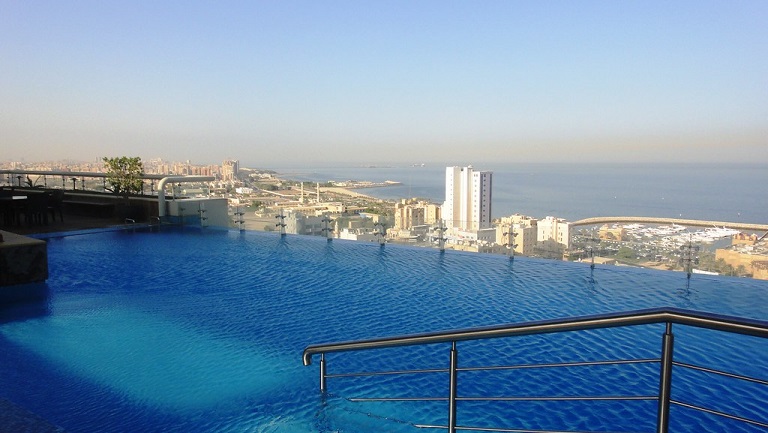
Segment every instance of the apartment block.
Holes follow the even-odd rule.
[[[503,246],[507,246],[514,242],[515,248],[515,254],[524,255],[533,255],[537,244],[537,220],[531,217],[517,214],[506,217],[502,217],[496,228],[496,243]],[[510,236],[515,235],[512,243]]]
[[[225,160],[222,164],[221,174],[222,176],[222,180],[227,181],[232,181],[236,180],[237,175],[239,171],[239,160]]]
[[[409,230],[416,226],[420,226],[430,224],[434,224],[439,221],[440,211],[439,206],[425,201],[421,201],[413,199],[404,199],[395,204],[394,213],[394,229],[399,230]]]
[[[537,222],[537,247],[545,251],[552,251],[566,249],[570,248],[571,244],[570,229],[570,223],[562,219],[551,216],[547,217]]]
[[[447,228],[465,231],[491,228],[492,176],[492,171],[476,171],[472,166],[462,167],[454,166],[446,168],[446,199],[441,208],[442,218],[445,222]]]

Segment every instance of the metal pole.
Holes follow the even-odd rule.
[[[672,323],[667,321],[665,332],[663,336],[661,357],[660,378],[657,423],[657,433],[667,433],[668,431],[672,372],[674,337],[672,333]]]
[[[326,374],[326,362],[324,353],[321,353],[319,369],[320,371],[320,388],[321,392],[325,393],[327,391]]]
[[[458,360],[457,358],[458,354],[455,340],[452,343],[452,348],[450,354],[450,366],[449,405],[448,433],[456,433],[456,410],[457,388],[457,366]]]

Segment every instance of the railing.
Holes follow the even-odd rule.
[[[418,401],[439,400],[448,401],[448,425],[413,425],[417,427],[447,429],[450,433],[454,433],[458,430],[508,432],[534,431],[499,427],[457,426],[457,401],[513,401],[532,400],[545,401],[570,400],[657,400],[656,433],[665,433],[669,430],[670,404],[726,418],[762,428],[768,428],[768,421],[752,419],[677,400],[671,398],[673,366],[719,375],[760,385],[768,385],[768,380],[680,362],[673,361],[674,344],[673,325],[683,325],[763,338],[768,337],[768,322],[671,308],[665,308],[532,322],[499,326],[430,333],[337,343],[310,345],[303,351],[303,363],[310,366],[313,355],[320,355],[320,388],[323,393],[327,393],[327,379],[410,374],[448,373],[449,379],[447,397],[427,398],[350,398],[349,401]],[[624,327],[665,323],[660,358],[621,360],[462,368],[458,364],[457,342],[479,340],[608,328]],[[500,397],[461,397],[457,392],[459,372],[477,370],[510,370],[514,369],[633,364],[639,363],[659,363],[659,386],[657,395],[636,396]],[[449,368],[328,374],[326,353],[355,351],[431,344],[451,343]],[[552,432],[555,430],[534,430],[538,432]]]
[[[12,187],[49,188],[56,188],[65,190],[107,192],[107,174],[99,172],[82,172],[38,170],[5,170],[0,170],[0,185],[5,184]],[[144,181],[140,195],[145,195],[145,183],[149,180],[149,195],[156,195],[155,183],[167,176],[152,174],[142,174],[140,178]]]

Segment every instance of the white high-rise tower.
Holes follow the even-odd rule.
[[[466,231],[483,229],[491,227],[492,176],[492,171],[475,171],[472,166],[464,167],[446,167],[446,199],[441,209],[441,213],[447,227]]]

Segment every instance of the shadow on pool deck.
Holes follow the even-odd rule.
[[[113,217],[102,217],[65,213],[64,213],[62,222],[58,217],[53,222],[49,217],[48,224],[41,224],[31,225],[24,223],[17,225],[4,225],[0,224],[0,230],[2,230],[21,235],[29,235],[47,233],[54,233],[104,228],[122,224],[125,222]]]

